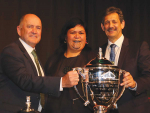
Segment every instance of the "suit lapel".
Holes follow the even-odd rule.
[[[33,75],[38,75],[37,72],[36,68],[31,58],[24,47],[18,39],[16,42],[20,49],[23,53],[26,58],[27,58],[35,74]]]
[[[102,49],[103,57],[105,57],[106,49],[106,48],[108,44],[107,42],[106,44],[105,44],[101,47]]]
[[[118,63],[118,67],[121,68],[122,68],[123,63],[125,58],[126,58],[127,53],[129,49],[129,42],[127,38],[125,36],[124,39],[121,50],[119,59]],[[109,43],[107,43],[103,45],[102,48],[103,56],[105,56],[106,48],[108,44]]]
[[[118,63],[118,67],[121,68],[122,68],[123,63],[125,60],[127,53],[129,49],[129,42],[127,38],[124,38],[124,39],[121,50],[119,59]]]

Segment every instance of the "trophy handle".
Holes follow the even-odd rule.
[[[124,85],[122,90],[117,98],[114,103],[113,107],[116,108],[117,108],[117,104],[116,103],[123,94],[125,90],[125,85]],[[120,69],[119,72],[119,81],[120,79],[121,74],[125,74],[127,72],[124,70]],[[120,84],[120,81],[119,82]]]
[[[80,98],[84,101],[84,105],[87,106],[90,102],[88,98],[88,81],[89,80],[85,81],[85,90],[86,100],[84,99],[83,98],[79,92],[76,86],[74,86],[75,91],[76,91]],[[76,67],[78,68],[73,68],[73,71],[77,71],[79,75],[81,75],[82,76],[84,80],[86,80],[86,76],[80,71],[84,71],[84,68]]]

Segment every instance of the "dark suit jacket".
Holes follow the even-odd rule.
[[[148,44],[145,42],[139,41],[141,42],[139,42],[125,38],[124,39],[122,46],[118,63],[118,67],[121,69],[128,71],[132,75],[134,79],[137,83],[137,90],[135,91],[133,91],[127,88],[126,89],[122,97],[117,102],[119,113],[150,113],[150,102],[148,101],[147,92],[150,88],[150,53]],[[105,49],[106,51],[107,44],[106,44],[102,46],[102,49],[105,55]],[[121,81],[122,79],[124,77],[121,77]]]
[[[25,107],[26,97],[27,96],[31,96],[31,107],[36,110],[38,109],[38,108],[40,97],[39,93],[46,93],[46,94],[58,96],[60,92],[59,93],[60,81],[60,77],[39,77],[37,73],[36,69],[30,57],[25,49],[18,39],[17,41],[11,44],[4,48],[0,56],[0,113],[15,113],[21,109]]]

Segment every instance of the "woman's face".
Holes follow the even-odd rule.
[[[86,32],[83,26],[81,25],[76,25],[75,27],[68,30],[66,39],[67,45],[67,52],[68,50],[71,51],[82,51],[82,50],[84,47],[86,43]]]

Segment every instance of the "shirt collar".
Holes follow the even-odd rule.
[[[28,53],[28,54],[32,54],[30,53],[36,48],[33,48],[26,43],[20,38],[19,39],[20,41]]]
[[[124,35],[122,34],[120,38],[114,43],[115,45],[116,43],[117,47],[121,47],[122,44],[124,39]],[[114,44],[108,40],[108,46],[110,47],[111,44]]]

